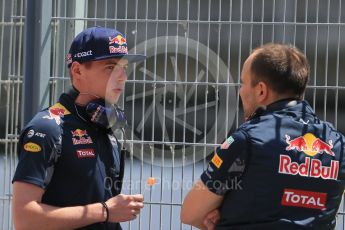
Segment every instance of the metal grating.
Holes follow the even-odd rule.
[[[24,3],[21,1],[0,1],[0,89],[0,140],[0,226],[1,229],[12,229],[11,204],[11,193],[12,195],[11,179],[13,176],[13,172],[17,163],[15,155],[16,149],[17,136],[20,129],[20,117],[21,119],[20,103],[22,80],[23,42],[23,38],[24,24],[23,19],[16,20],[12,19],[14,15],[23,15],[24,9]]]
[[[191,229],[178,221],[181,202],[195,179],[199,177],[207,162],[206,157],[228,132],[236,129],[243,121],[242,110],[238,95],[240,71],[243,63],[252,49],[264,43],[271,42],[291,43],[300,48],[307,56],[312,67],[312,74],[305,97],[312,105],[320,118],[330,121],[345,134],[345,124],[341,119],[345,114],[345,48],[345,24],[344,3],[340,0],[244,0],[240,1],[226,0],[191,0],[187,1],[129,0],[54,0],[52,15],[51,77],[50,104],[57,100],[58,95],[71,84],[64,61],[72,38],[84,28],[96,25],[116,28],[127,35],[128,45],[132,52],[144,53],[149,57],[145,63],[138,63],[128,70],[129,79],[120,104],[126,111],[130,128],[127,133],[131,153],[128,157],[123,193],[143,193],[147,203],[139,219],[122,225],[124,229]],[[10,183],[16,163],[15,153],[17,137],[21,127],[21,81],[23,73],[23,47],[25,0],[0,0],[0,96],[0,144],[0,178],[0,209],[0,226],[4,229],[10,229],[12,225],[11,218]],[[336,229],[345,229],[344,204],[341,204]],[[146,179],[151,176],[157,178],[158,182],[153,188],[146,185]]]

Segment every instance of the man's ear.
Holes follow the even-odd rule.
[[[81,67],[83,66],[79,65],[81,64],[77,62],[73,62],[70,68],[71,68],[71,73],[73,77],[73,79],[77,80],[78,81],[79,81],[81,76],[82,76],[81,71]]]
[[[83,81],[83,73],[82,75],[83,70],[82,67],[83,67],[80,63],[76,62],[73,62],[70,68],[71,77],[72,81],[72,85],[74,85],[78,90],[80,86],[84,84]]]
[[[268,85],[264,82],[262,82],[262,81],[258,83],[255,87],[255,95],[257,99],[258,103],[263,103],[266,99],[267,101],[267,99],[269,95],[269,89]]]

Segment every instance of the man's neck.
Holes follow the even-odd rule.
[[[87,94],[79,94],[75,101],[75,103],[81,106],[85,106],[91,101],[97,99],[97,97],[93,95]]]
[[[275,96],[267,99],[262,105],[263,106],[267,106],[276,102],[284,100],[301,100],[295,96],[291,95],[281,95],[279,96]]]

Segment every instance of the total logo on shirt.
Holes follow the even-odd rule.
[[[77,129],[73,131],[71,131],[73,137],[72,138],[73,145],[88,144],[92,144],[93,142],[90,136],[88,135],[86,130]]]
[[[76,151],[76,154],[79,159],[84,158],[94,158],[95,156],[95,154],[94,149],[80,149]]]
[[[281,204],[284,206],[291,206],[304,208],[317,209],[323,210],[326,209],[327,195],[327,193],[323,193],[310,191],[301,190],[293,189],[285,189],[282,197]]]

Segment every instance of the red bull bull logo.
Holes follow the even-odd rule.
[[[86,130],[76,129],[75,131],[71,131],[72,135],[75,137],[81,138],[82,137],[87,136],[87,131]]]
[[[127,54],[128,52],[127,46],[126,39],[120,35],[117,35],[117,36],[113,38],[109,37],[109,51],[110,53],[114,53]]]
[[[291,138],[289,135],[285,135],[286,139],[286,143],[289,145],[286,148],[287,151],[296,149],[295,150],[304,152],[306,155],[310,156],[314,156],[319,153],[322,154],[324,153],[332,156],[336,156],[332,150],[333,147],[332,140],[329,140],[328,143],[324,142],[320,138],[316,138],[313,134],[309,133],[308,133],[303,136],[297,137],[291,140]]]
[[[72,138],[73,145],[86,144],[92,144],[93,142],[91,138],[87,133],[87,131],[85,130],[77,129],[73,131],[71,131],[73,137]]]
[[[286,150],[291,150],[296,149],[297,151],[301,151],[308,150],[308,147],[306,142],[304,138],[304,137],[301,136],[296,138],[292,140],[290,140],[290,136],[286,135],[286,142],[288,143],[288,147],[287,145]]]
[[[318,154],[326,154],[332,156],[336,156],[332,150],[333,147],[332,140],[329,140],[328,143],[324,142],[320,138],[316,138],[312,133],[308,133],[303,136],[297,137],[293,139],[288,135],[285,136],[285,140],[288,145],[286,148],[287,151],[295,150],[306,153],[305,154],[311,157],[305,157],[305,161],[302,163],[293,162],[289,155],[280,155],[279,166],[279,173],[283,174],[304,176],[305,177],[309,177],[326,179],[337,180],[339,169],[339,161],[331,160],[330,166],[324,166],[321,160],[311,158]]]
[[[332,150],[333,147],[332,140],[329,140],[328,144],[322,141],[322,140],[318,138],[313,142],[312,147],[312,151],[320,153],[324,153],[328,154],[332,156],[335,156],[334,152]]]
[[[52,108],[48,110],[50,111],[49,112],[55,116],[58,116],[63,117],[65,112],[65,109],[59,108]]]
[[[120,45],[126,44],[126,39],[120,35],[117,35],[117,36],[113,38],[109,37],[109,45],[115,44]]]

